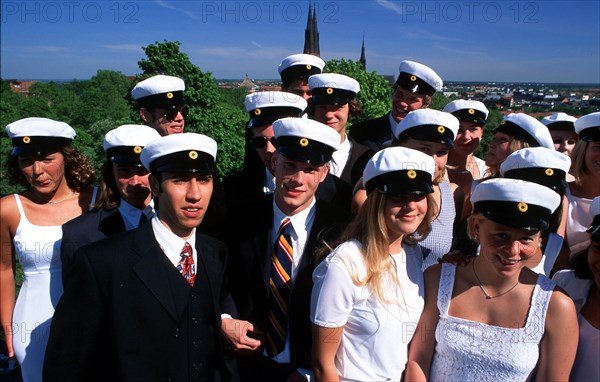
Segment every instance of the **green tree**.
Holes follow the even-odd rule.
[[[449,102],[451,102],[450,98],[449,98],[438,92],[437,92],[432,96],[432,100],[430,106],[429,104],[429,108],[441,111]]]
[[[484,128],[484,133],[482,139],[478,148],[475,152],[474,155],[480,158],[485,159],[487,155],[488,145],[491,140],[492,140],[493,136],[492,130],[499,126],[503,119],[502,114],[496,109],[491,109],[488,115],[487,122]]]
[[[185,96],[190,109],[189,113],[186,119],[186,131],[205,134],[216,140],[218,144],[217,164],[221,176],[225,176],[241,167],[243,160],[245,113],[239,107],[226,103],[218,90],[212,74],[203,72],[191,62],[188,55],[180,51],[180,41],[173,42],[165,41],[142,47],[148,58],[143,58],[137,63],[143,71],[143,75],[139,76],[139,80],[158,74],[167,74],[182,78],[186,84]]]
[[[132,82],[129,78],[120,72],[108,70],[98,70],[95,76],[78,87],[81,92],[80,101],[81,106],[73,123],[73,127],[86,128],[90,126],[95,122],[101,120],[110,119],[121,124],[131,123],[131,110],[128,100],[128,95]],[[114,129],[117,125],[111,127]]]
[[[334,59],[327,62],[323,72],[343,74],[353,78],[360,83],[360,91],[357,98],[360,102],[362,109],[362,114],[358,117],[352,118],[350,122],[355,123],[370,119],[376,118],[388,112],[391,108],[391,89],[387,81],[374,71],[370,72],[364,70],[360,62],[351,60],[339,59],[341,60]]]

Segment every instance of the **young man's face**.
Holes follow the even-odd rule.
[[[402,86],[397,86],[392,96],[392,116],[398,124],[409,112],[428,107],[429,105],[426,101],[426,96],[418,93],[413,93],[408,90],[401,87]]]
[[[213,189],[213,182],[212,175],[207,173],[181,172],[162,172],[160,184],[157,178],[151,175],[152,193],[158,197],[158,214],[161,221],[167,228],[181,238],[186,239],[190,236],[194,228],[200,225],[208,207]]]
[[[120,197],[132,205],[140,209],[144,208],[149,204],[152,197],[149,182],[149,173],[143,166],[123,165],[112,163],[113,173]]]
[[[256,127],[251,129],[252,134],[251,143],[254,148],[257,152],[261,160],[267,169],[272,173],[273,173],[272,165],[271,161],[272,157],[276,150],[275,146],[273,144],[274,138],[274,134],[272,125],[266,125],[268,126]]]
[[[312,119],[327,125],[337,131],[341,137],[341,141],[345,140],[346,132],[346,127],[349,115],[349,105],[347,103],[341,106],[337,106],[328,104],[316,104],[314,107],[314,111]]]
[[[161,136],[165,136],[173,134],[183,133],[185,122],[185,118],[186,110],[184,106],[175,113],[172,111],[165,108],[158,108],[150,109],[142,107],[140,110],[140,115],[145,124],[155,129]]]
[[[282,87],[282,91],[283,91],[295,94],[305,99],[305,100],[309,100],[312,96],[311,92],[308,85],[307,81],[303,79],[296,79],[292,81],[287,87]]]
[[[329,170],[328,163],[317,165],[313,165],[300,162],[289,159],[276,152],[273,157],[274,169],[276,181],[275,201],[280,210],[288,216],[292,216],[302,211],[310,206],[318,186],[325,178]]]

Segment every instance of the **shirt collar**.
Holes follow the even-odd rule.
[[[273,209],[274,213],[273,222],[273,228],[274,232],[278,231],[282,221],[287,217],[289,218],[295,233],[307,230],[307,223],[309,216],[314,210],[316,200],[314,196],[309,207],[292,216],[288,216],[283,213],[276,204],[273,198]]]
[[[175,259],[179,262],[181,251],[187,241],[192,247],[195,253],[196,231],[195,227],[190,237],[185,240],[176,235],[171,231],[160,221],[159,217],[160,211],[154,217],[151,222],[155,237],[162,249],[169,259]]]

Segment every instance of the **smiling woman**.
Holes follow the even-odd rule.
[[[403,372],[412,331],[407,329],[415,325],[423,307],[424,287],[422,269],[423,258],[417,242],[428,234],[435,209],[432,194],[433,157],[419,151],[394,146],[380,151],[367,163],[363,175],[368,195],[353,221],[342,236],[340,243],[313,272],[314,285],[311,302],[311,319],[313,323],[313,355],[316,381],[359,380],[399,380]],[[371,359],[370,365],[365,367],[364,359]],[[423,168],[412,168],[418,162]]]
[[[69,145],[75,136],[75,131],[65,123],[42,118],[27,118],[8,124],[6,130],[13,143],[13,149],[7,162],[11,183],[29,186],[27,190],[12,197],[3,198],[0,203],[1,240],[0,283],[0,316],[5,334],[9,357],[15,355],[20,364],[24,381],[42,380],[42,368],[51,320],[57,303],[62,293],[61,266],[58,247],[62,236],[61,225],[87,211],[92,195],[90,186],[94,179],[92,169],[87,159]],[[15,277],[12,264],[17,260],[22,265],[25,278],[15,305]]]
[[[469,219],[469,234],[480,246],[480,254],[468,266],[460,267],[450,264],[436,265],[425,271],[425,306],[410,347],[406,379],[412,381],[430,380],[434,381],[457,380],[499,380],[526,381],[535,373],[537,380],[568,380],[577,347],[577,319],[572,301],[547,277],[535,273],[525,266],[541,245],[541,232],[547,229],[549,219],[560,203],[559,195],[538,184],[514,179],[493,179],[482,182],[474,190],[471,198],[475,211]]]

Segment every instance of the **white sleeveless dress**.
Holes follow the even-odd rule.
[[[17,299],[13,315],[13,345],[16,357],[20,365],[24,382],[42,382],[42,371],[45,351],[49,335],[51,319],[59,299],[63,292],[60,256],[59,252],[62,235],[62,226],[41,226],[32,224],[26,217],[19,195],[14,194],[20,214],[20,221],[13,242],[18,260],[24,272],[24,281]]]
[[[546,312],[555,283],[543,275],[539,274],[533,293],[530,307],[525,326],[521,328],[507,328],[490,325],[448,315],[454,283],[456,266],[444,262],[441,272],[437,303],[440,314],[439,321],[435,332],[436,344],[430,372],[430,381],[525,381],[531,378],[539,358],[539,344],[544,333]]]

